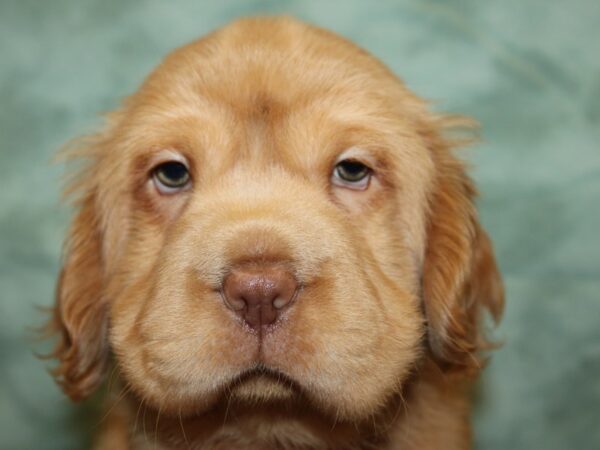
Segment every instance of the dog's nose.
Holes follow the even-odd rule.
[[[226,305],[244,319],[246,323],[254,329],[258,329],[263,325],[269,325],[276,321],[282,309],[294,299],[298,286],[294,277],[287,269],[274,265],[255,265],[239,267],[231,271],[225,278],[222,291]]]

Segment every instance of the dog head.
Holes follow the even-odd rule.
[[[463,166],[452,154],[453,143],[445,133],[462,121],[435,115],[376,59],[338,36],[288,19],[241,20],[171,54],[109,120],[103,131],[78,143],[72,154],[87,161],[71,185],[79,207],[67,242],[53,322],[61,337],[55,353],[60,363],[54,375],[73,400],[89,395],[103,379],[112,358],[126,381],[140,397],[163,411],[205,411],[230,395],[241,399],[290,400],[300,395],[321,412],[349,419],[368,417],[398,391],[413,368],[426,356],[435,359],[443,370],[468,371],[475,368],[483,342],[477,323],[483,308],[500,315],[503,294],[489,241],[479,224],[473,202],[476,191]]]

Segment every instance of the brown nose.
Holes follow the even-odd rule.
[[[223,284],[223,292],[226,305],[244,319],[246,323],[255,329],[259,329],[262,325],[268,325],[274,323],[282,309],[294,299],[297,289],[296,280],[290,272],[280,266],[268,265],[241,266],[233,270],[226,277]]]

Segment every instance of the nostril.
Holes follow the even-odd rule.
[[[287,304],[288,304],[291,299],[288,299],[284,297],[278,296],[273,302],[273,306],[278,309],[284,308],[283,307]]]
[[[238,299],[237,300],[234,296],[229,298],[225,296],[226,301],[229,307],[234,310],[237,311],[243,310],[247,305],[246,301],[243,297]]]
[[[256,328],[274,323],[282,309],[294,299],[297,289],[297,283],[294,277],[289,271],[282,267],[271,265],[254,265],[235,268],[229,273],[224,280],[222,288],[222,295],[226,306],[235,312],[248,323],[251,327]]]

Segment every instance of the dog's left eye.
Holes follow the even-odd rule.
[[[372,170],[364,164],[356,160],[349,159],[338,162],[333,170],[332,179],[333,184],[343,187],[359,190],[363,190],[367,188],[372,174]]]
[[[176,193],[188,187],[190,180],[190,175],[188,169],[185,164],[175,161],[171,161],[160,164],[153,170],[153,180],[159,192],[165,194],[171,194]]]

